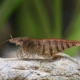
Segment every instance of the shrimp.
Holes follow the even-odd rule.
[[[61,52],[69,48],[76,46],[80,46],[80,42],[78,41],[70,40],[56,39],[52,38],[54,39],[42,39],[30,38],[24,37],[26,38],[15,38],[9,39],[9,42],[12,43],[17,44],[15,45],[22,47],[18,50],[18,54],[20,54],[20,58],[23,54],[23,53],[27,54],[24,56],[28,55],[29,58],[29,55],[32,55],[37,53],[39,56],[50,57],[55,57],[56,54]]]

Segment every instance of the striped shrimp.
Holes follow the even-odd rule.
[[[9,42],[12,43],[16,44],[16,45],[21,47],[18,51],[18,56],[19,54],[22,59],[23,57],[23,53],[27,54],[24,56],[27,56],[27,58],[31,56],[32,55],[37,53],[37,55],[42,56],[45,58],[46,57],[55,57],[56,54],[61,52],[69,48],[76,46],[80,46],[80,42],[78,41],[69,40],[57,39],[38,39],[28,38],[24,37],[26,38],[15,38],[9,39]]]

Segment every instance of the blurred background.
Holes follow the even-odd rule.
[[[10,39],[10,35],[11,33],[13,37],[22,37],[39,38],[62,38],[68,40],[76,40],[80,41],[80,0],[0,0],[0,43],[8,39]],[[0,57],[16,57],[16,52],[18,48],[13,44],[10,44],[9,42],[5,44],[0,48]],[[80,47],[73,47],[63,52],[71,56],[73,56],[79,58],[80,52]]]

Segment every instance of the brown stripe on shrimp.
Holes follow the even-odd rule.
[[[60,52],[64,49],[62,45],[62,42],[60,40],[58,43],[58,52]]]
[[[63,44],[64,50],[68,48],[67,43],[66,41],[63,41]]]
[[[52,56],[53,52],[52,44],[51,46],[52,41],[48,40],[49,48],[50,55]]]
[[[55,46],[55,47],[56,52],[60,52],[64,49],[62,49],[63,45],[61,41],[62,40],[54,40]]]
[[[68,43],[65,39],[65,41],[61,41],[62,51],[67,49],[68,48],[72,47],[72,45],[69,41]]]
[[[46,54],[45,53],[45,45],[44,43],[42,51],[42,55]]]
[[[64,42],[63,46],[64,44],[64,50],[68,48],[70,48],[74,46],[73,43],[72,44],[69,40],[68,42]]]
[[[58,43],[55,39],[54,43],[55,41],[55,48],[58,53],[59,50]]]

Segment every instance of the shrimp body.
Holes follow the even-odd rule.
[[[80,46],[80,42],[78,41],[74,41],[59,39],[38,39],[24,38],[15,38],[8,40],[12,43],[15,43],[16,45],[20,45],[22,50],[26,53],[24,54],[30,53],[28,54],[32,54],[31,55],[36,53],[41,56],[45,55],[44,56],[45,58],[45,56],[49,57],[47,56],[51,57],[50,56],[54,57],[55,55],[56,54],[61,52],[65,50],[74,46]]]

